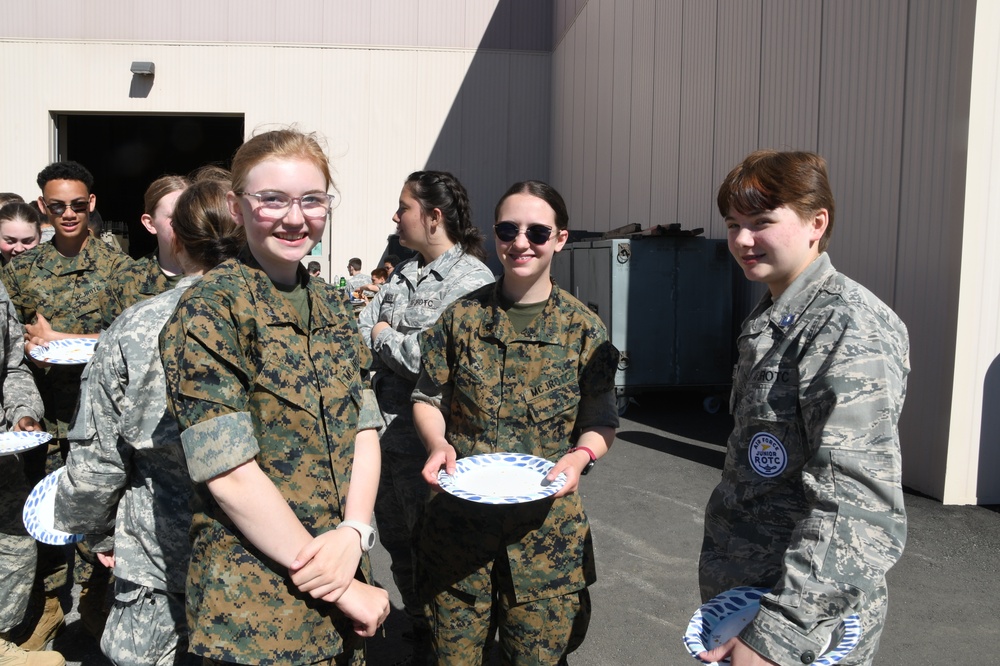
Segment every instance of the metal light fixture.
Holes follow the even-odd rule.
[[[155,66],[153,62],[149,61],[133,61],[131,64],[130,71],[134,74],[145,76],[152,76],[155,70]]]

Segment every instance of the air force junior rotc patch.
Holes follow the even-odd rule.
[[[763,477],[770,478],[777,476],[783,472],[787,464],[787,458],[786,451],[782,443],[774,436],[765,432],[761,432],[754,435],[750,441],[748,452],[749,461],[752,468]]]

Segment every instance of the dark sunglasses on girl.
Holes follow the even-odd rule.
[[[550,227],[539,224],[531,224],[523,232],[529,242],[538,245],[546,243],[551,236],[554,230]],[[501,222],[494,225],[494,230],[497,237],[504,242],[510,242],[515,240],[522,232],[517,225],[511,222]]]

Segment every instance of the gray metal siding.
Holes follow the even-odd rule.
[[[563,28],[554,59],[553,82],[557,96],[570,72],[576,83],[612,79],[610,125],[598,100],[597,123],[572,123],[572,134],[561,133],[562,144],[596,142],[596,149],[585,153],[595,182],[570,174],[567,150],[553,154],[553,182],[568,195],[571,212],[587,229],[606,230],[627,222],[679,222],[686,227],[705,227],[710,237],[725,236],[713,199],[722,177],[748,152],[759,147],[814,150],[827,157],[837,203],[836,224],[830,251],[834,264],[895,308],[911,329],[913,373],[901,428],[907,484],[940,497],[945,473],[957,306],[966,136],[975,0],[665,0],[657,3],[590,0],[574,18],[570,1],[555,13]],[[554,128],[569,120],[583,96],[554,100]],[[595,18],[599,27],[597,64],[593,58]]]

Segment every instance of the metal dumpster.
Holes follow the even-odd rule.
[[[701,388],[706,394],[706,410],[718,409],[719,398],[731,383],[734,342],[732,295],[732,263],[725,241],[693,237],[658,236],[572,242],[554,257],[553,278],[601,317],[607,327],[611,341],[622,354],[615,382],[622,413],[630,396],[655,388]]]

